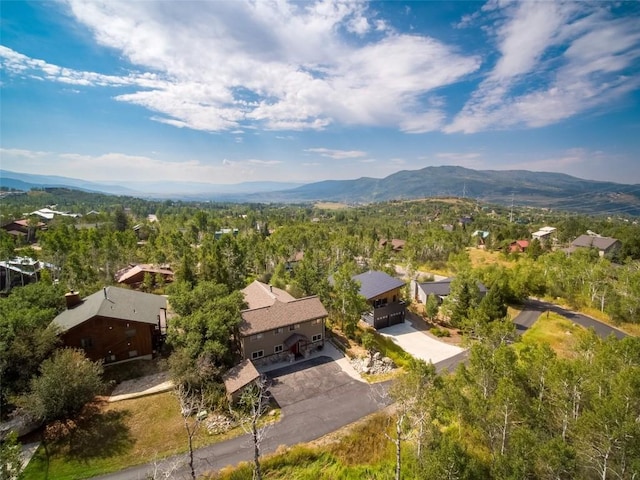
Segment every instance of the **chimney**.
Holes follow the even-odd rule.
[[[71,291],[65,294],[66,305],[67,309],[71,309],[81,303],[81,300],[78,292],[71,290]]]

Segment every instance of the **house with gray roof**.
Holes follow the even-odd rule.
[[[451,292],[451,284],[455,279],[452,277],[437,281],[429,282],[418,282],[414,280],[411,283],[411,291],[415,300],[426,305],[427,300],[430,295],[434,295],[440,304]],[[480,282],[477,282],[478,289],[482,298],[487,292],[486,286]]]
[[[359,293],[366,299],[372,310],[363,315],[363,320],[372,326],[377,329],[383,328],[405,322],[406,308],[405,302],[402,299],[402,290],[406,284],[403,281],[391,276],[384,272],[371,270],[355,276],[352,279],[360,283],[360,289]]]
[[[325,321],[328,314],[319,297],[313,296],[297,299],[283,290],[258,282],[254,282],[242,290],[245,297],[245,301],[249,308],[241,312],[241,322],[239,328],[241,352],[243,358],[258,363],[275,362],[303,357],[313,349],[324,345],[325,331]]]
[[[150,359],[160,346],[166,333],[166,316],[167,302],[165,297],[116,287],[106,287],[82,299],[77,292],[70,292],[65,295],[67,309],[61,313],[53,320],[52,325],[57,328],[65,346],[83,349],[88,357],[93,360],[102,360],[106,363],[122,362],[142,358]]]
[[[577,248],[593,248],[597,249],[601,257],[612,253],[621,247],[620,241],[611,237],[604,237],[597,235],[590,235],[587,234],[578,236],[571,244],[568,250],[569,254]]]

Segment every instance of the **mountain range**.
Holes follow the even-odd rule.
[[[455,166],[439,166],[410,171],[400,171],[381,179],[367,177],[351,180],[328,180],[301,185],[283,182],[250,182],[228,185],[166,181],[162,183],[127,182],[113,183],[93,182],[65,177],[27,174],[0,170],[0,187],[27,190],[32,188],[63,187],[118,195],[135,196],[146,198],[267,203],[304,203],[320,201],[331,201],[349,204],[432,197],[465,197],[484,202],[506,205],[525,205],[594,214],[614,214],[640,216],[640,186],[580,179],[566,174],[520,170],[476,170]]]

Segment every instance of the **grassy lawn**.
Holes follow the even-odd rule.
[[[262,477],[269,480],[332,480],[337,478],[358,480],[363,478],[385,480],[392,477],[394,466],[393,447],[383,432],[388,431],[390,426],[388,416],[381,412],[352,425],[344,428],[310,444],[286,448],[261,460]],[[225,480],[243,480],[252,477],[252,464],[245,463],[237,467],[226,469],[207,478]]]
[[[41,445],[25,471],[24,480],[56,479],[60,480],[85,478],[121,469],[186,451],[187,447],[186,434],[177,398],[170,392],[112,403],[100,402],[98,413],[80,424],[75,433],[62,440],[48,445],[49,459]],[[197,446],[213,443],[241,433],[239,428],[224,435],[209,435],[205,428],[201,428],[196,439]]]
[[[535,344],[546,343],[561,357],[572,357],[575,345],[578,340],[580,333],[585,331],[584,328],[555,313],[551,313],[548,315],[542,314],[530,329],[525,332],[522,336],[521,342],[524,344]]]

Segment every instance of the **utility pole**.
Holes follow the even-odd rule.
[[[463,186],[463,196],[462,194],[463,199],[466,198],[466,181]]]
[[[514,194],[512,191],[512,199],[510,213],[510,223],[513,223],[513,216],[514,198]]]

